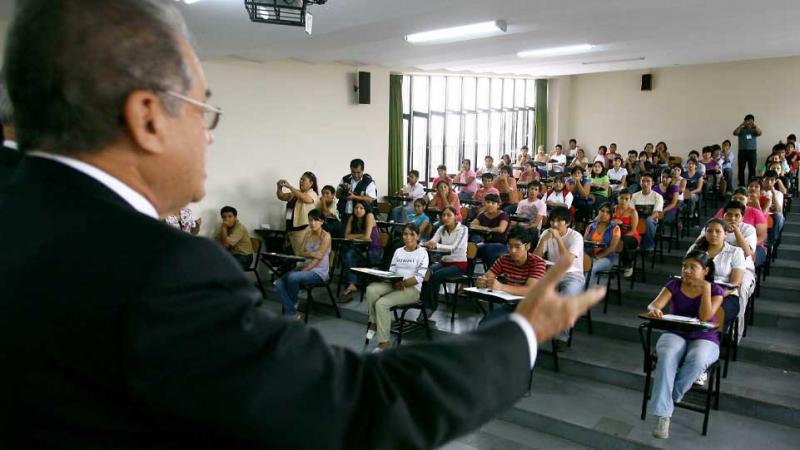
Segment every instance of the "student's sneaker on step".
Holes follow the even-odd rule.
[[[701,387],[705,385],[705,384],[708,379],[708,374],[707,372],[703,372],[699,377],[698,379],[694,381],[694,385]]]
[[[657,423],[655,428],[653,432],[653,436],[657,438],[663,439],[667,439],[669,437],[669,433],[670,417],[663,417],[657,416]]]
[[[366,340],[372,340],[376,333],[376,331],[372,329],[368,329],[366,333]]]
[[[623,274],[624,278],[629,278],[633,276],[633,273],[634,271],[632,266],[628,266],[624,268]]]

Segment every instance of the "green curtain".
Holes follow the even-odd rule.
[[[537,79],[535,82],[536,101],[535,106],[535,142],[534,147],[530,150],[534,155],[539,145],[544,145],[547,149],[547,111],[548,89],[548,79]]]
[[[403,186],[403,138],[403,124],[402,85],[403,75],[393,75],[390,75],[390,89],[389,93],[390,97],[389,110],[389,148],[388,179],[389,193],[393,193],[399,191]]]

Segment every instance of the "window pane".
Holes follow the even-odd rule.
[[[480,160],[481,165],[485,156],[490,154],[488,144],[489,141],[488,136],[488,113],[479,113],[477,116],[477,154],[476,158]]]
[[[500,109],[502,106],[502,79],[494,78],[491,82],[491,108],[496,109]]]
[[[427,119],[420,117],[413,117],[412,144],[412,169],[420,171],[422,177],[424,177],[425,170],[426,152],[427,126]]]
[[[447,109],[452,110],[459,111],[461,108],[461,89],[462,83],[460,77],[448,77],[447,82]]]
[[[526,85],[526,93],[525,91],[526,99],[526,106],[535,107],[535,84],[534,80],[527,80]]]
[[[467,114],[464,118],[464,158],[471,159],[473,171],[475,170],[480,166],[476,166],[476,148],[477,138],[476,134],[477,130],[477,115],[473,114]]]
[[[535,140],[535,122],[534,111],[527,111],[527,118],[528,121],[527,126],[527,130],[528,135],[527,139],[532,145]]]
[[[524,118],[527,113],[523,111],[513,113],[515,114],[515,131],[516,145],[517,149],[523,146],[527,145],[531,151],[529,151],[529,155],[535,155],[535,149],[532,149],[530,143],[526,141],[525,124]]]
[[[448,114],[446,119],[445,163],[450,174],[458,172],[459,166],[461,143],[461,114]]]
[[[490,85],[489,79],[485,78],[480,78],[477,82],[477,105],[478,109],[488,109],[489,105]]]
[[[432,116],[430,118],[430,135],[431,139],[430,150],[430,160],[428,176],[431,178],[436,176],[436,170],[437,166],[443,163],[443,153],[444,125],[444,116]]]
[[[476,103],[476,78],[464,78],[463,83],[463,110],[474,110]]]
[[[515,101],[514,103],[515,107],[519,107],[524,106],[525,96],[525,84],[526,86],[525,80],[517,79],[515,82]]]
[[[493,111],[490,116],[490,151],[496,162],[499,161],[500,156],[502,155],[501,140],[502,113]]]
[[[503,131],[504,138],[503,143],[504,153],[509,154],[512,158],[512,162],[515,161],[518,148],[514,133],[516,124],[513,117],[514,113],[512,112],[504,112]]]
[[[413,95],[413,102],[412,106],[415,111],[428,112],[428,76],[412,76],[413,83],[413,87],[412,91]]]
[[[409,76],[403,76],[402,81],[402,96],[403,110],[403,114],[409,114],[411,105],[410,104],[410,81],[411,81]]]
[[[430,103],[432,111],[444,111],[445,103],[445,96],[446,92],[445,87],[445,77],[435,76],[431,77],[430,94]]]
[[[514,99],[514,79],[504,79],[503,98],[503,108],[512,108]]]

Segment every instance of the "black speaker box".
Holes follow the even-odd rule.
[[[642,75],[641,86],[641,90],[644,91],[648,91],[652,90],[652,74],[644,74]]]
[[[371,72],[358,72],[358,100],[359,104],[370,104],[371,96],[370,94],[371,90],[370,82],[371,83]]]

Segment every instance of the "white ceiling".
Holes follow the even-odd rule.
[[[243,0],[201,0],[191,5],[180,5],[195,37],[201,57],[207,59],[233,56],[258,61],[285,58],[314,62],[340,62],[356,65],[379,65],[394,70],[448,71],[550,76],[634,69],[800,55],[800,0],[417,0],[328,0],[328,4],[312,7],[315,33],[309,38],[301,28],[251,23],[246,14]],[[437,45],[415,46],[404,41],[405,34],[496,19],[507,20],[508,32],[498,37]],[[590,54],[522,60],[515,55],[520,50],[571,45],[583,43],[597,45]],[[584,65],[585,62],[615,60],[645,56],[643,61]],[[9,0],[0,3],[0,18],[10,14]]]

